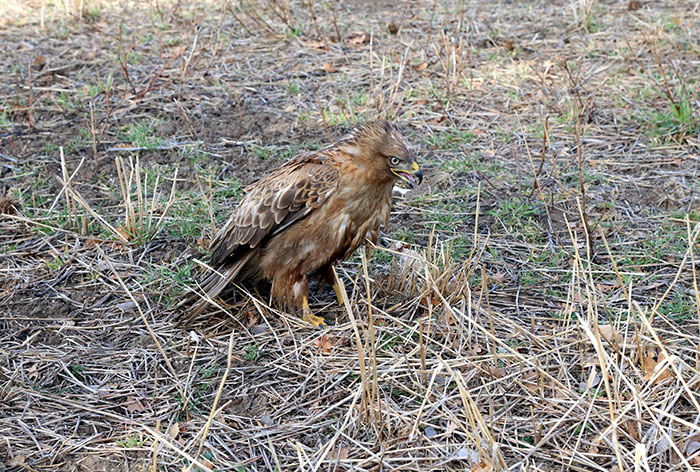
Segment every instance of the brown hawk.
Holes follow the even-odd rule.
[[[199,300],[192,307],[190,317],[196,316],[232,281],[265,279],[271,282],[271,295],[274,301],[283,307],[301,309],[304,320],[315,326],[325,324],[325,320],[312,314],[308,303],[309,279],[317,275],[326,279],[340,296],[331,269],[336,262],[349,256],[367,239],[375,243],[381,226],[386,224],[390,213],[392,190],[396,182],[403,181],[412,189],[422,181],[422,173],[408,144],[395,125],[385,120],[375,120],[359,126],[341,140],[323,149],[297,156],[247,188],[247,192],[227,222],[212,241],[210,266],[215,269],[202,283],[201,287],[206,296],[196,295]]]

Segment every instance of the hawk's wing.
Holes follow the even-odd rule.
[[[290,161],[264,178],[249,187],[248,191],[230,218],[211,243],[214,250],[210,264],[215,267],[220,265],[229,258],[235,255],[238,248],[255,248],[269,236],[277,234],[296,221],[304,217],[320,205],[336,190],[339,178],[336,168],[325,158],[317,154],[310,156],[301,156]]]

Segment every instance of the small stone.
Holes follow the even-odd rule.
[[[455,458],[460,459],[467,459],[474,463],[479,463],[479,455],[475,450],[465,447],[460,448],[455,454]]]
[[[255,326],[251,329],[251,333],[254,335],[262,334],[262,333],[266,332],[269,328],[267,325],[263,324]]]

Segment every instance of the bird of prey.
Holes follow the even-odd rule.
[[[199,299],[190,309],[190,319],[202,312],[212,300],[232,281],[271,281],[271,297],[281,308],[301,310],[303,320],[317,327],[326,323],[323,318],[312,313],[308,305],[309,279],[317,276],[332,285],[340,302],[340,294],[331,270],[334,264],[350,255],[367,240],[376,243],[380,227],[386,224],[390,214],[392,189],[399,180],[413,188],[422,182],[422,173],[408,144],[395,125],[385,120],[378,119],[359,126],[342,139],[320,150],[298,155],[247,188],[247,192],[229,219],[212,241],[210,266],[215,269],[200,285],[205,296],[195,295]]]

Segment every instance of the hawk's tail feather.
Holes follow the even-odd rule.
[[[224,265],[211,273],[204,279],[200,285],[200,289],[193,292],[184,300],[175,307],[180,309],[182,306],[192,304],[187,315],[187,323],[191,322],[207,308],[213,299],[219,295],[227,286],[231,282],[237,277],[245,265],[255,252],[252,249],[231,263]]]

